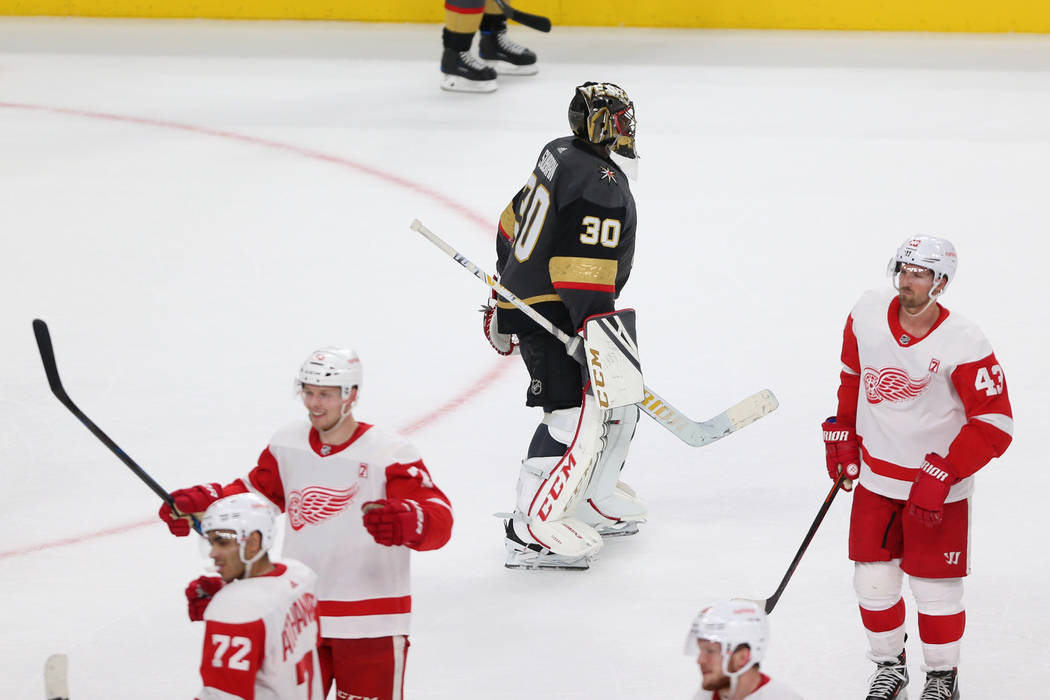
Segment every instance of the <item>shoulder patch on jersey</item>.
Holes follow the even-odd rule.
[[[553,179],[554,174],[558,166],[558,163],[553,154],[547,149],[545,149],[538,162],[537,167],[549,181]]]
[[[616,170],[608,166],[604,165],[600,167],[600,180],[607,182],[610,184],[616,184],[617,182],[616,178],[617,174]]]

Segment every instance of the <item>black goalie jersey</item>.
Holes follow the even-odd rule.
[[[544,146],[529,180],[501,215],[497,240],[497,267],[502,284],[564,331],[574,335],[589,315],[614,311],[614,302],[630,274],[635,244],[636,207],[624,173],[609,158],[603,158],[583,141],[570,135],[553,141]],[[499,301],[498,329],[506,333],[521,333],[537,329],[535,324],[508,302]]]

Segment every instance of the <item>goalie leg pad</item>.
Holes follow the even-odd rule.
[[[601,407],[607,409],[635,404],[643,400],[645,393],[636,339],[634,310],[628,309],[607,314],[592,316],[585,321],[583,334],[585,356],[590,379],[590,389]]]
[[[568,517],[582,498],[601,448],[604,412],[597,407],[592,397],[586,395],[582,408],[554,412],[544,420],[556,441],[561,437],[561,425],[569,415],[578,415],[574,433],[565,453],[557,457],[531,457],[523,461],[518,483],[516,509],[518,516],[514,524],[514,531],[525,543],[535,542],[555,553],[575,556],[597,551],[601,544],[600,535],[590,526],[575,518]]]
[[[639,418],[639,411],[634,405],[615,409],[609,412],[605,427],[606,431],[603,439],[605,446],[592,473],[591,480],[585,492],[582,501],[574,515],[597,529],[602,535],[629,534],[637,533],[637,527],[626,527],[627,523],[644,522],[647,515],[647,508],[637,497],[634,491],[619,479]]]

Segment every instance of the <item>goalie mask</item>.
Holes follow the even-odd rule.
[[[573,134],[593,144],[606,146],[623,158],[634,159],[638,157],[635,144],[636,124],[633,103],[623,89],[612,83],[587,82],[577,87],[568,109],[568,120]]]
[[[945,291],[948,285],[955,277],[958,264],[956,252],[953,245],[947,239],[930,236],[915,236],[907,239],[899,246],[894,256],[888,263],[887,274],[893,277],[893,287],[899,290],[898,275],[902,266],[906,264],[927,268],[934,273],[933,285],[929,293],[931,301]],[[937,292],[937,288],[942,279],[945,280],[944,288]]]
[[[693,621],[686,643],[685,652],[695,658],[699,653],[699,643],[702,640],[721,644],[722,653],[722,670],[734,683],[740,675],[762,661],[769,642],[769,627],[767,615],[754,601],[732,599],[718,602],[702,610]],[[744,644],[750,649],[750,660],[741,668],[731,672],[729,666],[730,656]]]

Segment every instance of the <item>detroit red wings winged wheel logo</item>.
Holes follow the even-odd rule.
[[[286,507],[290,524],[293,529],[297,531],[308,525],[316,525],[339,514],[347,508],[359,490],[359,485],[355,484],[345,489],[334,489],[317,486],[310,486],[300,490],[294,490],[288,495]]]
[[[862,371],[862,378],[868,403],[876,404],[886,401],[893,403],[899,403],[908,402],[922,395],[931,382],[932,375],[928,374],[923,378],[916,380],[909,376],[905,371],[894,367],[878,369],[867,367]]]

